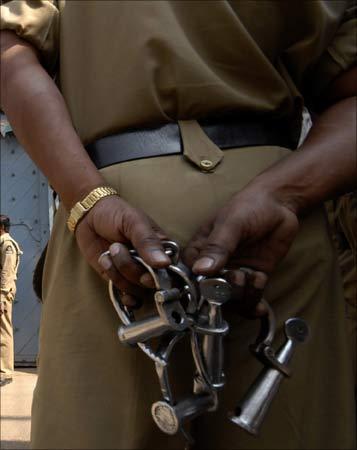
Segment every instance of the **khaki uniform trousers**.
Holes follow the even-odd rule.
[[[40,362],[38,383],[34,395],[32,425],[32,449],[181,449],[185,447],[181,436],[167,436],[157,429],[150,415],[151,404],[161,398],[153,364],[140,350],[125,347],[119,343],[117,335],[119,321],[107,294],[107,286],[82,258],[74,238],[66,228],[67,213],[60,207],[49,245],[44,274],[44,300],[40,338]],[[220,409],[196,420],[192,430],[198,449],[352,449],[355,442],[355,421],[352,364],[345,330],[346,320],[339,274],[323,210],[317,209],[302,220],[299,234],[286,258],[282,261],[269,283],[265,296],[276,311],[279,332],[277,346],[283,342],[282,327],[285,320],[293,316],[300,316],[308,321],[312,331],[309,342],[299,348],[292,364],[294,376],[284,383],[272,407],[258,439],[250,436],[226,419],[226,413],[234,407],[262,368],[250,354],[247,346],[256,339],[258,322],[242,319],[232,313],[228,319],[232,330],[225,340],[227,385],[221,395]],[[121,196],[133,205],[143,209],[167,232],[169,237],[184,245],[203,221],[262,170],[288,154],[288,150],[277,147],[251,147],[224,151],[224,159],[213,173],[204,173],[183,159],[181,155],[152,158],[119,164],[101,170],[107,182],[118,190]],[[171,371],[175,379],[176,393],[191,389],[192,377],[188,347],[184,345],[176,351]]]
[[[1,379],[12,378],[14,367],[14,344],[13,333],[12,314],[13,300],[10,300],[5,296],[1,294],[0,332],[0,375]]]
[[[354,368],[356,389],[357,391],[357,381],[356,377],[357,373],[357,191],[344,195],[334,202],[330,201],[327,205],[328,215],[332,229],[334,242],[337,249],[339,265],[341,270],[343,285],[344,295],[346,303],[347,329],[350,338]]]

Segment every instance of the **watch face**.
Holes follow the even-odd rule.
[[[152,415],[154,420],[157,425],[164,433],[172,435],[177,433],[179,426],[179,422],[173,407],[167,403],[163,401],[159,401],[152,405]]]

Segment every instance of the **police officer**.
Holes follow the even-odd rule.
[[[20,261],[20,256],[22,253],[18,244],[9,233],[10,225],[10,221],[9,217],[5,215],[0,215],[0,238],[1,260],[0,271],[1,269],[1,296],[0,327],[1,336],[0,345],[0,385],[2,386],[12,381],[12,377],[14,368],[14,352],[12,314],[12,307],[16,292],[16,287],[17,273]]]
[[[226,421],[225,412],[258,374],[259,368],[248,356],[247,346],[255,336],[255,324],[229,315],[231,331],[227,340],[227,385],[221,397],[221,410],[198,418],[193,429],[197,448],[233,449],[300,448],[353,448],[355,431],[352,368],[347,338],[341,284],[321,204],[338,193],[355,189],[355,79],[356,47],[353,2],[345,1],[74,1],[11,1],[2,3],[2,106],[20,142],[46,175],[63,201],[57,214],[46,258],[43,287],[43,312],[40,337],[41,359],[32,412],[32,448],[127,448],[183,448],[179,436],[168,437],[157,431],[149,413],[151,404],[159,398],[159,389],[151,365],[142,354],[119,345],[116,334],[118,321],[109,302],[106,283],[109,277],[126,294],[125,303],[133,305],[137,298],[145,297],[146,276],[132,261],[126,247],[134,246],[149,265],[161,268],[171,263],[160,244],[165,235],[186,247],[185,260],[196,274],[210,275],[229,265],[234,269],[245,265],[261,273],[250,284],[238,269],[235,282],[240,285],[243,297],[266,284],[263,272],[270,276],[265,295],[277,313],[279,331],[286,316],[303,316],[313,329],[312,339],[296,359],[294,376],[280,391],[259,439],[253,439]],[[301,111],[304,100],[324,110],[298,152],[291,141],[300,131]],[[185,390],[186,358],[184,353],[177,355],[175,379]],[[91,160],[85,147],[103,138],[109,143]],[[59,58],[60,91],[51,79]],[[98,258],[110,246],[111,258]]]

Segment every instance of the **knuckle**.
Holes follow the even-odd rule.
[[[161,245],[160,241],[156,235],[154,234],[149,234],[145,236],[142,236],[137,244],[141,247],[150,248],[150,247],[153,248],[161,247]]]
[[[214,255],[225,257],[231,253],[230,249],[226,248],[224,244],[222,244],[214,242],[208,242],[205,247],[202,253],[207,254],[216,254]]]
[[[138,222],[140,219],[136,217],[136,215],[135,211],[130,208],[125,208],[121,213],[118,221],[119,227],[126,236],[130,236],[131,233],[135,226]]]

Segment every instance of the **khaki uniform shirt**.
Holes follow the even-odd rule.
[[[10,29],[36,46],[47,69],[52,73],[58,68],[58,81],[71,115],[75,127],[84,143],[99,137],[134,127],[141,127],[188,119],[195,119],[234,112],[239,116],[253,115],[290,118],[300,115],[303,99],[311,101],[340,73],[356,63],[356,19],[351,2],[343,0],[235,1],[120,1],[6,0],[1,7],[1,29]]]
[[[17,272],[19,264],[21,251],[19,246],[15,240],[11,237],[9,233],[6,233],[0,236],[1,266],[0,264],[1,276],[1,296],[5,296],[5,298],[9,300],[13,300],[15,296],[16,292],[16,288]]]

